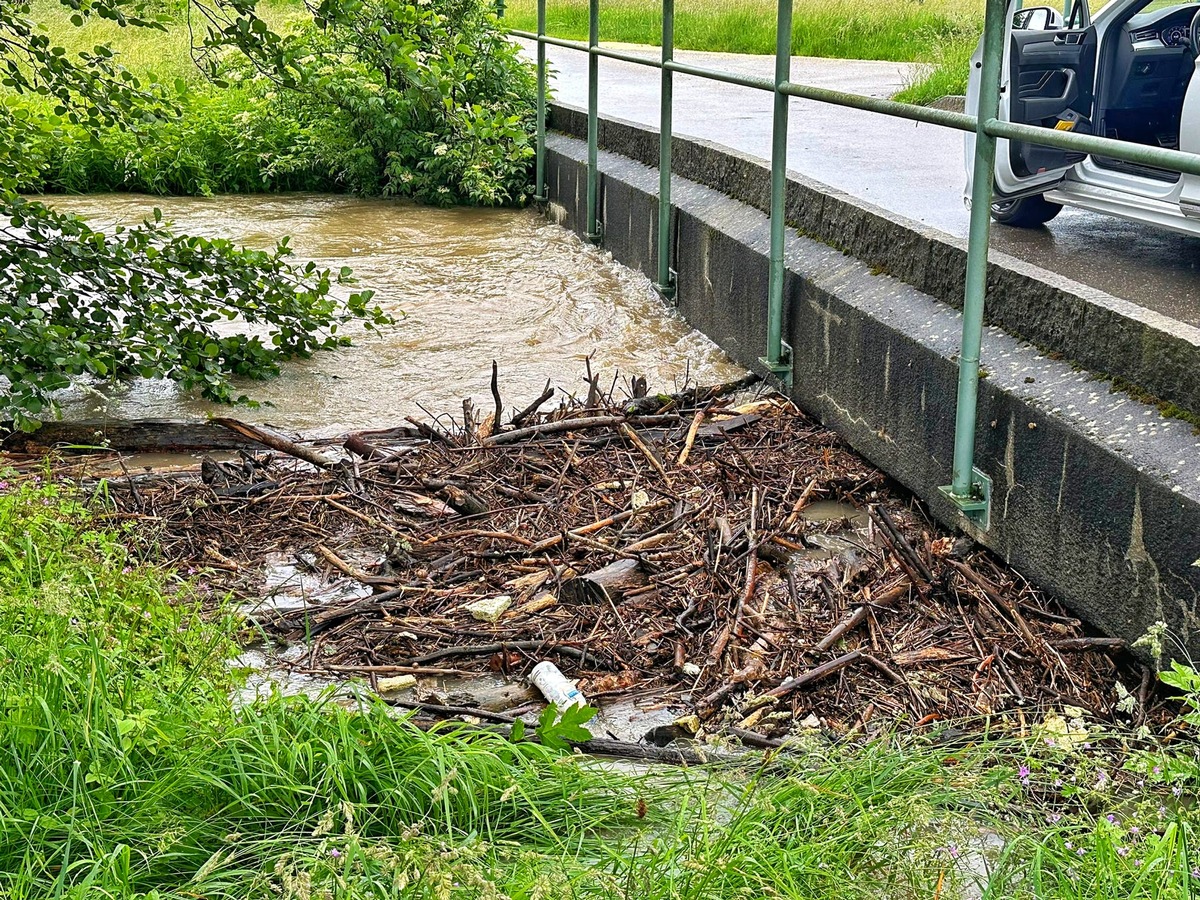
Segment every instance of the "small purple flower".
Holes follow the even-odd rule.
[[[0,480],[0,491],[7,491],[10,487],[10,483],[5,480]]]
[[[1056,824],[1061,820],[1062,816],[1060,813],[1055,812],[1048,815],[1047,818],[1048,823],[1052,824]]]
[[[1063,785],[1063,780],[1060,778],[1056,778],[1052,785],[1056,788],[1061,788]]]
[[[1103,770],[1099,770],[1097,774],[1096,783],[1096,788],[1103,788],[1107,783],[1109,779],[1107,773]]]
[[[1130,827],[1129,832],[1131,835],[1135,836],[1139,835],[1141,830],[1139,826],[1135,825]]]
[[[1140,859],[1136,859],[1134,863],[1135,867],[1141,867],[1143,864],[1144,860],[1139,858]]]
[[[1183,791],[1183,787],[1180,785],[1176,785],[1172,790],[1173,795],[1177,798],[1181,798]]]
[[[1076,854],[1080,857],[1083,857],[1086,853],[1085,849],[1081,847],[1076,850]]]
[[[1200,866],[1195,866],[1191,871],[1191,877],[1195,879],[1200,879]]]
[[[1022,785],[1028,785],[1031,772],[1030,768],[1027,765],[1023,764],[1018,768],[1018,776]]]
[[[1118,820],[1114,814],[1110,813],[1105,817],[1107,821],[1111,824],[1116,825]]]
[[[1064,845],[1065,849],[1069,850],[1073,849],[1073,843],[1069,840],[1065,840]]]
[[[1161,774],[1161,766],[1155,765],[1152,770],[1152,773],[1156,775]]]
[[[1125,846],[1121,846],[1117,848],[1117,854],[1122,857],[1126,857],[1129,853],[1129,848]]]
[[[337,848],[333,848],[329,851],[329,855],[333,858],[340,858],[342,854]]]

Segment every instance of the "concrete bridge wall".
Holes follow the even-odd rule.
[[[793,347],[793,397],[800,406],[841,433],[852,446],[923,499],[940,521],[965,529],[1104,632],[1134,640],[1158,619],[1165,620],[1194,653],[1200,653],[1200,442],[1190,425],[1111,389],[1108,382],[989,325],[984,336],[977,463],[995,482],[991,528],[977,532],[936,489],[949,481],[961,319],[952,305],[839,248],[790,231],[786,251],[784,338]],[[768,187],[762,170],[757,202],[747,203],[694,181],[677,178],[674,187],[679,310],[741,364],[754,369],[765,345],[769,223],[760,207]],[[618,261],[655,277],[658,172],[628,156],[601,152],[603,245]],[[551,213],[577,232],[584,232],[586,148],[581,140],[559,133],[548,137],[548,173]],[[919,244],[928,237],[904,227],[847,223],[849,231],[880,229],[871,242],[899,264],[937,266]],[[624,132],[621,145],[643,157],[658,151],[655,132],[626,124],[608,125]],[[703,153],[716,167],[706,180],[748,165],[746,158],[708,146]],[[796,221],[804,220],[807,204],[829,202],[811,182],[796,199]],[[1039,291],[1037,273],[1023,264],[1018,276]],[[927,274],[948,287],[958,270]],[[1001,274],[992,294],[1018,289]],[[556,122],[574,114],[556,109]]]

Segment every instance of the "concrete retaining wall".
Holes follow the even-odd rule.
[[[1192,428],[1122,394],[1110,393],[1109,384],[997,329],[989,326],[984,338],[977,464],[995,480],[991,529],[974,536],[1109,634],[1136,639],[1156,620],[1165,619],[1196,653],[1200,651],[1200,444]],[[867,261],[793,232],[788,239],[784,337],[793,347],[793,396],[801,406],[844,435],[851,445],[918,495],[944,523],[972,529],[936,489],[949,481],[961,316],[955,309]],[[755,367],[765,342],[769,224],[758,202],[748,204],[693,181],[675,181],[678,301],[681,312],[744,366]],[[658,172],[628,157],[601,153],[604,246],[619,261],[654,278]],[[556,133],[548,139],[547,171],[552,208],[565,224],[581,234],[585,212],[586,147],[582,141]],[[896,266],[922,255],[930,268],[929,236],[918,233],[877,243]],[[766,180],[756,163],[724,154],[732,169],[706,172],[706,179],[737,181],[745,191],[757,172],[759,201],[766,200]],[[658,152],[655,133],[638,128],[625,142],[642,157]],[[694,173],[703,163],[684,149],[679,169]],[[925,283],[950,285],[950,274],[929,272]],[[864,224],[854,242],[869,242]]]
[[[1200,330],[997,251],[991,251],[987,320],[1049,352],[1059,353],[1091,371],[1119,377],[1147,392],[1200,415]],[[794,173],[789,173],[787,219],[800,232],[844,251],[942,301],[961,307],[965,280],[966,243]],[[700,139],[674,138],[672,171],[765,212],[769,210],[769,166],[759,159]],[[658,130],[615,119],[601,119],[599,146],[654,168],[658,165]],[[586,114],[573,106],[551,106],[554,129],[579,138],[586,137]]]

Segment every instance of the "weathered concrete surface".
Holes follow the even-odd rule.
[[[1088,370],[1124,379],[1144,391],[1200,415],[1200,330],[995,250],[990,255],[987,319],[1051,353],[1059,353]],[[793,173],[788,174],[787,221],[803,233],[846,252],[940,300],[961,307],[966,263],[966,241],[921,225]],[[702,140],[674,139],[673,170],[761,211],[769,210],[769,166],[762,160]],[[600,146],[650,166],[658,164],[658,130],[613,118],[603,118],[600,129]],[[552,125],[558,130],[577,137],[586,136],[586,116],[582,110],[555,104],[552,108]]]
[[[954,130],[793,98],[788,143],[788,167],[838,191],[952,237],[965,237],[969,222],[962,196],[965,177],[962,134]],[[992,246],[1035,265],[1199,328],[1200,239],[1085,211],[1067,209],[1047,227],[1032,229],[994,227]],[[676,74],[673,107],[675,134],[711,141],[764,159],[770,156],[772,98],[769,93]],[[891,96],[912,74],[912,64],[794,57],[791,80],[873,96]],[[599,108],[602,116],[615,116],[653,127],[659,123],[659,74],[655,70],[623,61],[599,60]],[[583,107],[587,101],[586,53],[550,46],[548,50],[553,88],[559,102]],[[677,51],[683,62],[771,79],[774,67],[774,56]],[[624,46],[627,53],[660,58],[658,48]]]
[[[1188,426],[1110,389],[1108,383],[1047,356],[996,327],[988,327],[982,348],[988,377],[981,381],[977,464],[995,480],[992,528],[975,536],[1104,631],[1134,640],[1160,618],[1200,653],[1200,441]],[[784,335],[794,349],[793,395],[800,405],[840,432],[858,451],[910,488],[945,523],[968,526],[936,488],[949,481],[961,316],[940,301],[850,255],[791,231],[788,241]],[[760,210],[697,183],[676,180],[678,303],[684,315],[744,365],[754,366],[764,347],[770,223]],[[616,259],[653,276],[657,206],[657,172],[639,162],[602,152],[604,245]],[[578,139],[549,136],[548,173],[552,209],[567,226],[583,232],[586,148]]]

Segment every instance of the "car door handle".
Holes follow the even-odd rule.
[[[1057,45],[1076,45],[1082,43],[1083,37],[1082,33],[1074,32],[1076,33],[1062,33],[1056,34],[1053,38],[1053,43]]]
[[[1067,109],[1078,96],[1078,74],[1072,69],[1062,69],[1058,71],[1065,76],[1066,83],[1060,95],[1056,97],[1035,97],[1023,100],[1025,117],[1028,120],[1042,119],[1057,115]]]

